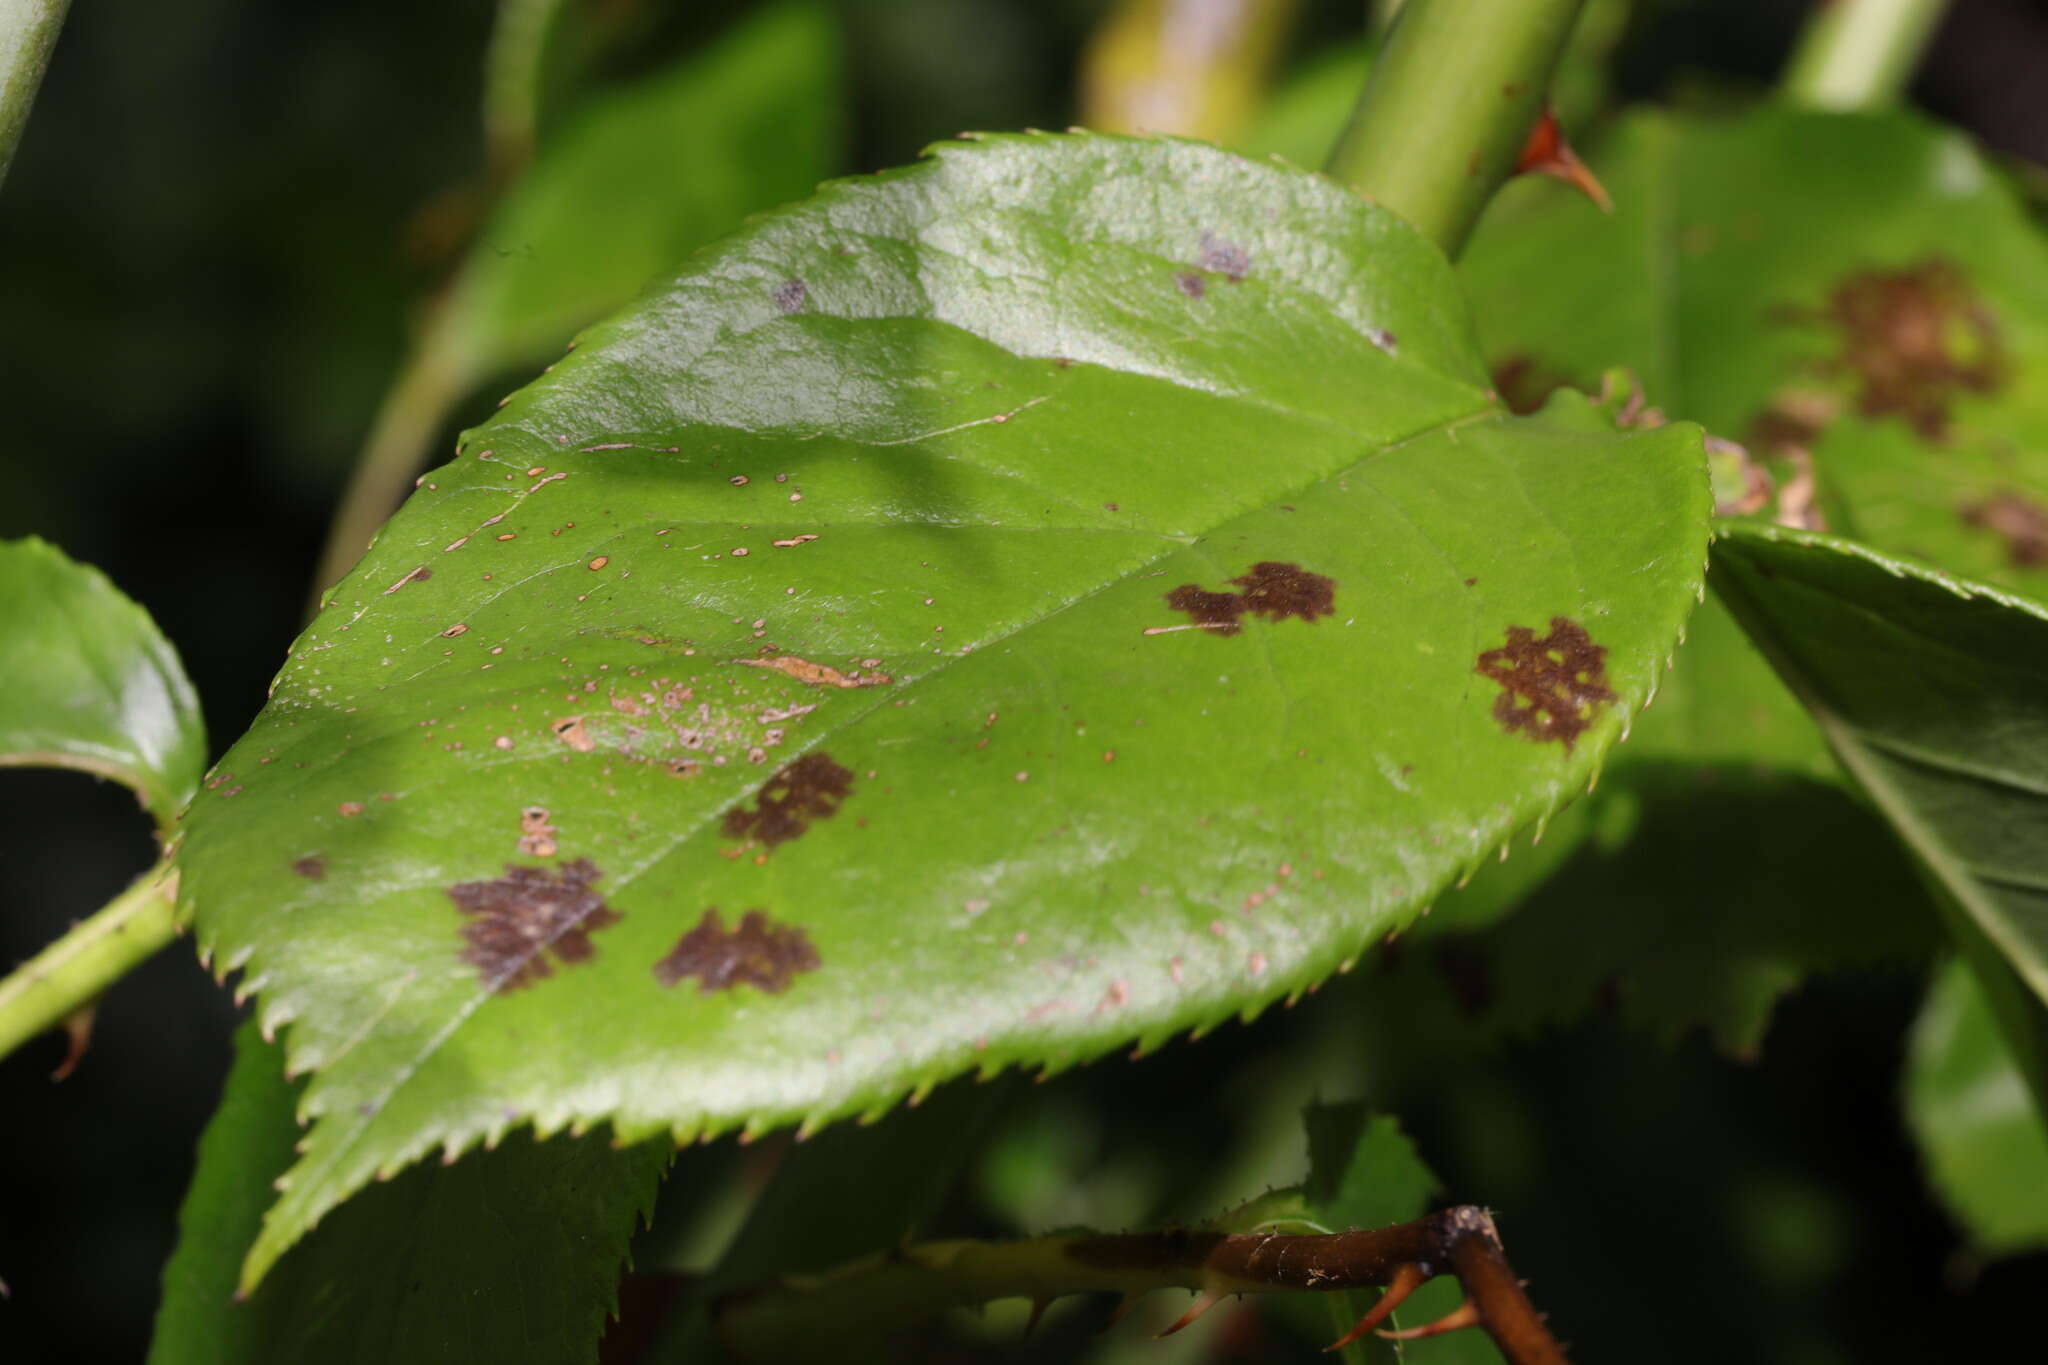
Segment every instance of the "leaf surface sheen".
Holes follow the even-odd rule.
[[[834,186],[708,251],[520,394],[416,494],[294,648],[265,715],[223,763],[263,799],[194,809],[181,860],[204,951],[245,975],[303,1071],[311,1133],[245,1272],[251,1281],[315,1219],[377,1172],[531,1123],[543,1133],[609,1121],[622,1141],[869,1114],[961,1070],[1066,1065],[1136,1041],[1143,1049],[1308,988],[1424,908],[1440,887],[1578,790],[1648,693],[1700,585],[1707,495],[1695,429],[1617,435],[1578,397],[1518,422],[1491,406],[1448,266],[1401,222],[1324,180],[1185,142],[1031,134],[946,145],[912,169]],[[1520,630],[1601,648],[1578,720],[1545,743],[1503,726],[1478,659]],[[537,924],[553,950],[526,952],[489,990],[491,954]],[[1231,633],[1168,606],[1182,589],[1222,599]]]

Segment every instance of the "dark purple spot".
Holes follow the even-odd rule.
[[[1169,608],[1188,613],[1192,622],[1222,636],[1240,634],[1242,614],[1248,613],[1276,622],[1292,617],[1310,621],[1333,613],[1335,580],[1289,563],[1262,560],[1230,583],[1243,591],[1235,593],[1210,592],[1194,584],[1183,584],[1165,595]]]
[[[772,300],[781,313],[790,314],[801,311],[807,301],[808,291],[806,283],[801,278],[792,278],[777,286],[772,292]]]
[[[1191,299],[1202,299],[1206,292],[1206,283],[1201,275],[1192,271],[1183,271],[1176,274],[1175,283],[1181,293]]]
[[[1565,617],[1552,617],[1550,634],[1538,639],[1531,628],[1510,625],[1505,646],[1480,653],[1474,670],[1503,688],[1492,711],[1506,732],[1520,731],[1534,742],[1559,741],[1569,751],[1590,723],[1598,707],[1615,701],[1604,670],[1605,647],[1594,644],[1581,626]]]
[[[319,855],[309,855],[296,859],[291,865],[291,870],[299,876],[311,881],[319,881],[324,879],[327,870],[324,858]]]
[[[724,816],[723,831],[728,838],[756,839],[769,848],[801,836],[813,821],[833,816],[852,789],[853,773],[820,751],[807,754],[778,771],[757,791],[754,810],[737,805]]]
[[[1241,282],[1252,269],[1251,255],[1243,246],[1220,239],[1210,232],[1204,232],[1201,238],[1198,263],[1204,269],[1223,274],[1233,283]]]
[[[786,989],[796,975],[819,968],[821,958],[801,927],[777,924],[761,909],[746,910],[737,928],[727,931],[716,906],[706,910],[698,925],[683,935],[672,950],[653,967],[654,976],[663,987],[672,988],[688,977],[697,977],[700,993],[708,994],[742,985],[752,985],[767,993],[776,994]]]
[[[578,859],[557,868],[508,865],[502,878],[457,884],[447,894],[466,918],[460,930],[466,944],[458,957],[476,968],[486,989],[495,993],[533,984],[554,974],[547,955],[566,965],[586,961],[596,953],[588,935],[621,919],[591,887],[603,874],[589,859]]]
[[[1990,393],[2005,384],[2010,368],[1996,319],[1974,291],[1965,273],[1952,262],[1931,258],[1900,270],[1867,269],[1842,277],[1821,307],[1779,309],[1782,321],[1832,327],[1839,336],[1840,352],[1814,366],[1820,374],[1849,376],[1857,385],[1856,406],[1864,416],[1897,415],[1928,441],[1941,441],[1947,436],[1951,401],[1965,393]]]

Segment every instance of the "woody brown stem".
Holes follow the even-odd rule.
[[[1159,1288],[1187,1288],[1209,1296],[1265,1292],[1320,1292],[1379,1287],[1451,1273],[1462,1282],[1478,1327],[1492,1338],[1510,1365],[1566,1365],[1566,1357],[1507,1264],[1492,1218],[1476,1206],[1457,1206],[1415,1221],[1376,1230],[1326,1234],[1232,1234],[1203,1230],[1043,1238],[1012,1242],[938,1242],[907,1246],[815,1276],[796,1277],[721,1301],[715,1312],[720,1337],[740,1360],[793,1360],[841,1355],[850,1337],[871,1336],[942,1311],[1020,1296],[1041,1302],[1073,1293],[1111,1291],[1131,1297]]]

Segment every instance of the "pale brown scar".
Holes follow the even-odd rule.
[[[1593,643],[1586,631],[1575,622],[1561,616],[1551,618],[1549,634],[1539,639],[1529,627],[1509,626],[1505,646],[1480,653],[1473,670],[1502,688],[1492,713],[1505,732],[1521,732],[1534,742],[1558,741],[1570,752],[1577,738],[1587,729],[1599,707],[1617,700],[1604,670],[1605,647]]]
[[[479,978],[489,992],[516,990],[552,976],[554,969],[548,958],[567,966],[589,960],[596,951],[588,935],[619,921],[621,915],[608,907],[592,888],[603,873],[588,859],[577,859],[558,868],[538,868],[507,864],[503,878],[452,885],[447,894],[465,918],[460,930],[465,943],[458,958],[478,969]]]
[[[739,659],[734,661],[740,665],[775,670],[806,684],[850,689],[889,684],[892,680],[888,674],[857,670],[850,674],[828,665],[815,663],[790,655],[777,655],[766,658]]]
[[[588,752],[595,749],[597,742],[586,732],[581,715],[559,718],[551,723],[550,730],[557,739],[569,747],[580,752]]]
[[[550,811],[543,807],[536,806],[523,809],[520,818],[521,834],[516,846],[522,855],[536,857],[552,857],[558,851],[557,830],[551,821]]]
[[[797,975],[819,968],[820,957],[801,926],[776,924],[762,909],[747,909],[736,928],[728,931],[716,906],[706,910],[699,923],[680,938],[672,950],[652,967],[660,986],[672,988],[688,977],[697,977],[699,993],[708,994],[750,984],[771,995],[785,991]]]

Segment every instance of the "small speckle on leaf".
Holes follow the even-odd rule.
[[[1237,635],[1242,629],[1241,617],[1247,612],[1275,623],[1294,616],[1309,622],[1333,614],[1336,580],[1285,562],[1261,561],[1230,583],[1243,591],[1235,593],[1210,592],[1195,584],[1183,584],[1164,596],[1169,608],[1188,613],[1191,625],[1222,635]],[[1162,633],[1163,628],[1154,628],[1146,633]]]
[[[706,910],[699,923],[679,939],[674,948],[653,967],[653,975],[664,988],[672,988],[688,977],[697,977],[699,993],[708,994],[750,984],[771,995],[783,992],[797,975],[820,967],[820,957],[801,926],[776,924],[762,909],[748,909],[735,929],[727,930],[716,906]]]
[[[534,857],[552,857],[557,851],[556,837],[558,832],[551,822],[550,812],[544,807],[534,806],[522,810],[520,818],[521,835],[517,843],[519,853]]]
[[[739,805],[726,812],[722,828],[728,838],[755,839],[770,848],[801,836],[813,821],[833,816],[852,790],[853,773],[819,750],[805,755],[776,772],[757,792],[754,810]]]
[[[1176,274],[1175,283],[1179,291],[1188,298],[1198,300],[1204,298],[1206,291],[1206,283],[1201,275],[1192,271],[1183,271]]]
[[[361,802],[346,801],[339,804],[337,808],[339,814],[346,818],[350,818],[361,815],[365,808]]]
[[[2004,542],[2009,565],[2016,568],[2037,568],[2048,564],[2048,507],[2015,491],[2005,490],[1964,507],[1959,514],[1965,523],[1989,531]]]
[[[299,857],[291,865],[291,870],[297,875],[309,881],[319,881],[324,879],[327,870],[324,858],[316,854]]]
[[[533,984],[554,974],[548,956],[565,965],[586,961],[596,953],[588,935],[621,919],[592,888],[603,873],[588,859],[579,859],[557,868],[537,868],[508,864],[502,878],[455,884],[447,894],[466,918],[461,929],[465,944],[459,959],[477,968],[485,989],[497,993]]]
[[[772,300],[781,313],[790,314],[800,311],[807,301],[808,291],[806,283],[801,278],[792,278],[778,285],[772,292]]]
[[[1508,626],[1506,645],[1479,654],[1474,671],[1502,687],[1493,707],[1493,715],[1507,733],[1521,732],[1534,742],[1559,741],[1569,753],[1578,737],[1587,729],[1598,707],[1615,701],[1604,668],[1605,647],[1595,644],[1582,626],[1566,617],[1552,617],[1549,634],[1538,639],[1531,627]]]

